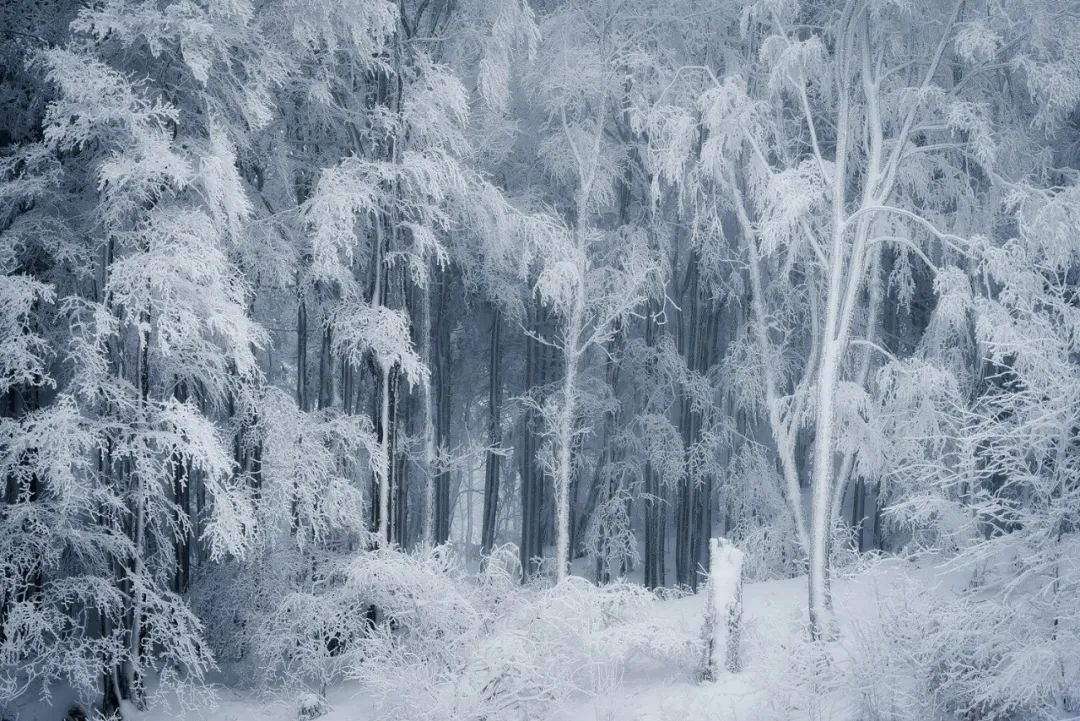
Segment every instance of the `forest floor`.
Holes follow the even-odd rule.
[[[806,576],[795,578],[747,584],[744,589],[744,625],[740,673],[723,673],[714,682],[703,681],[695,674],[659,672],[655,665],[636,667],[629,662],[621,679],[609,692],[568,702],[553,716],[553,721],[754,721],[792,717],[790,710],[805,707],[793,716],[828,719],[848,717],[839,706],[854,703],[848,689],[829,689],[815,700],[823,706],[812,711],[804,706],[811,701],[792,666],[795,656],[805,657],[808,589]],[[934,564],[888,559],[874,564],[860,573],[836,580],[832,589],[838,634],[828,648],[833,663],[844,663],[865,627],[878,622],[878,600],[917,588],[924,592],[953,590],[959,579],[938,571]],[[705,593],[656,603],[655,618],[658,622],[685,633],[699,632],[703,621]]]
[[[787,716],[793,707],[804,712],[795,714],[829,719],[848,715],[835,705],[853,703],[857,689],[830,689],[811,698],[800,683],[794,660],[805,656],[807,578],[797,578],[746,584],[744,591],[744,629],[742,641],[742,671],[722,674],[716,681],[706,682],[684,668],[666,668],[653,661],[628,661],[620,673],[592,681],[593,692],[577,694],[562,702],[549,717],[553,721],[756,721]],[[936,569],[935,565],[888,558],[834,582],[832,592],[839,634],[829,646],[830,661],[841,664],[861,638],[861,630],[876,622],[880,598],[896,598],[899,594],[953,589],[960,580]],[[136,715],[139,721],[295,721],[300,700],[296,695],[275,698],[249,691],[219,687],[214,706],[185,711],[161,709]],[[695,595],[656,601],[649,620],[682,636],[699,634],[703,621],[705,595],[703,591]],[[358,684],[343,684],[328,690],[329,712],[320,718],[324,721],[372,721],[376,716],[370,695]],[[50,706],[32,698],[18,708],[6,709],[5,721],[60,721],[68,703],[62,694],[57,694]],[[804,708],[808,704],[822,704],[817,709]]]

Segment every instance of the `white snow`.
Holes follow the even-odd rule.
[[[634,656],[613,672],[593,675],[590,692],[580,692],[566,699],[549,714],[552,721],[676,721],[761,720],[784,717],[791,705],[801,706],[804,689],[797,688],[784,666],[806,637],[807,577],[743,584],[743,666],[739,674],[721,673],[716,681],[701,681],[697,672]],[[835,579],[832,588],[834,607],[840,630],[837,640],[827,644],[833,663],[845,663],[860,628],[877,622],[877,599],[904,592],[906,584],[917,582],[925,593],[949,593],[964,582],[964,578],[947,575],[930,564],[891,559],[876,563],[854,577]],[[300,704],[306,698],[301,694],[271,695],[219,686],[213,707],[205,706],[182,712],[176,708],[158,709],[131,715],[140,721],[295,721]],[[647,611],[649,623],[679,638],[698,635],[705,616],[706,592],[686,597],[654,601]],[[373,693],[357,683],[346,683],[328,689],[326,721],[375,721]],[[717,600],[725,604],[731,601],[731,583],[737,576],[738,549],[722,547],[714,563]],[[33,698],[1,711],[16,721],[55,721],[68,706],[58,703],[50,707]],[[852,702],[843,691],[823,694],[817,712],[820,719],[839,718]]]

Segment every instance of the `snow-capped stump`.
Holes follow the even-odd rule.
[[[311,693],[305,695],[300,699],[297,717],[298,721],[312,721],[328,713],[330,709],[328,705],[324,699],[316,694]]]
[[[705,621],[703,631],[705,650],[703,677],[707,680],[714,680],[722,669],[732,672],[739,671],[739,647],[742,619],[742,573],[744,554],[724,537],[710,538],[710,565],[706,596]]]

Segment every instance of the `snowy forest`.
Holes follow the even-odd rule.
[[[5,721],[121,719],[396,721],[997,721],[1080,718],[1080,2],[1061,0],[0,0],[0,717]]]

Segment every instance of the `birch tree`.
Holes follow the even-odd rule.
[[[966,173],[968,158],[989,160],[995,147],[978,101],[985,89],[970,81],[959,82],[946,69],[957,60],[950,52],[966,22],[961,3],[929,9],[915,18],[900,6],[878,7],[849,2],[837,16],[824,9],[758,3],[743,16],[743,57],[729,56],[722,76],[710,67],[686,68],[686,73],[702,73],[707,87],[700,98],[701,168],[729,201],[736,220],[751,291],[751,326],[756,345],[764,403],[797,526],[808,557],[811,625],[815,637],[828,628],[828,555],[833,521],[851,473],[873,473],[875,460],[868,417],[870,369],[891,356],[878,335],[884,284],[880,262],[885,252],[909,256],[934,274],[945,257],[962,259],[971,253],[971,242],[954,234],[970,216],[975,179]],[[795,447],[802,428],[813,435],[809,521],[804,523]],[[909,38],[909,44],[891,42],[894,37]]]
[[[619,99],[620,82],[617,39],[601,29],[616,18],[617,8],[606,5],[599,8],[569,7],[544,20],[542,32],[553,40],[540,48],[532,86],[540,108],[547,114],[553,130],[543,146],[547,162],[569,193],[565,231],[537,251],[541,268],[534,287],[540,300],[554,309],[562,322],[556,337],[541,339],[555,347],[562,357],[563,372],[558,391],[545,402],[542,411],[552,451],[546,469],[552,480],[555,498],[556,576],[559,582],[567,577],[570,558],[570,493],[576,441],[587,429],[579,426],[577,409],[582,386],[580,372],[590,352],[606,345],[622,321],[637,310],[659,285],[660,264],[640,233],[624,227],[609,232],[592,226],[591,219],[611,201],[615,150],[605,143],[605,132]],[[586,70],[592,85],[579,86],[567,84],[571,65]]]

